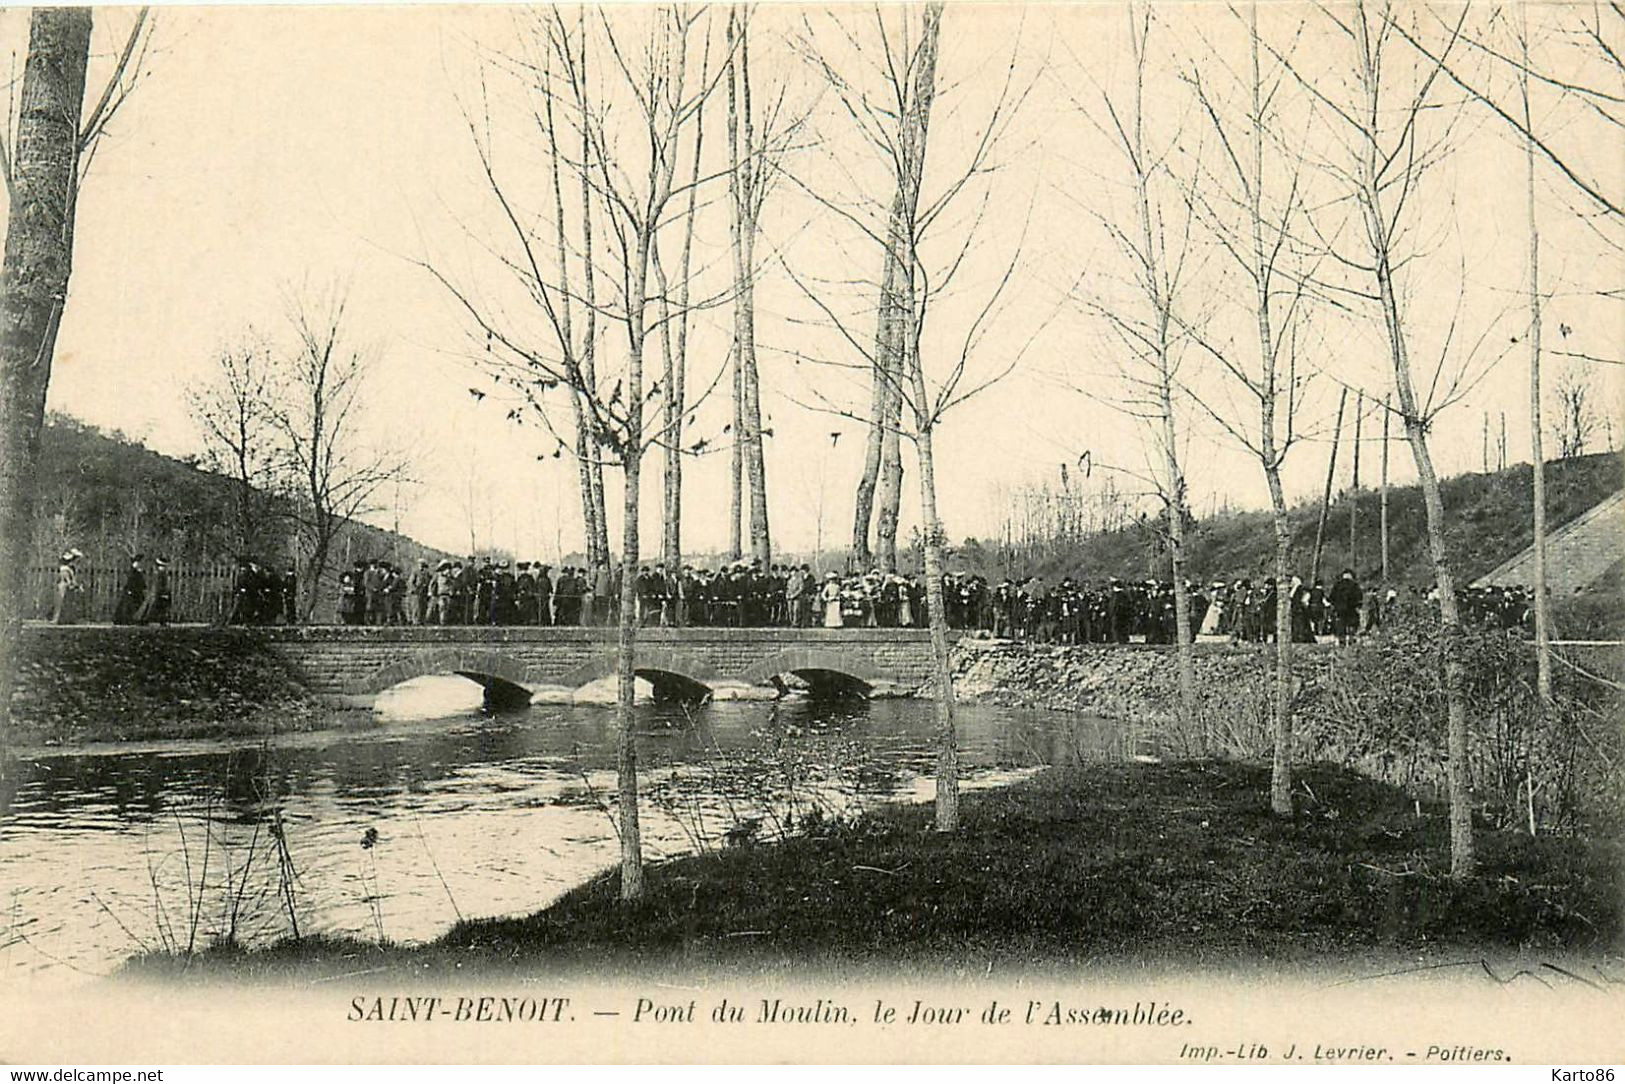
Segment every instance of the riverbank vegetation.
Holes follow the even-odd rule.
[[[1465,883],[1451,882],[1447,810],[1345,769],[1306,765],[1294,785],[1295,818],[1272,816],[1268,801],[1269,767],[1214,761],[1059,766],[1011,787],[965,795],[960,832],[935,833],[926,806],[886,806],[843,821],[813,815],[792,838],[773,844],[741,844],[648,867],[646,897],[631,905],[619,899],[618,874],[610,871],[533,915],[462,922],[434,943],[414,947],[316,938],[254,950],[222,944],[193,957],[155,954],[132,961],[125,973],[311,978],[366,968],[430,974],[483,966],[798,967],[855,963],[988,968],[1162,961],[1192,967],[1272,964],[1526,950],[1565,955],[1605,949],[1618,942],[1621,845],[1617,837],[1537,836],[1480,822],[1479,874]]]
[[[1621,822],[1625,792],[1624,659],[1617,650],[1559,651],[1551,705],[1540,704],[1534,652],[1529,642],[1494,629],[1472,628],[1458,634],[1470,677],[1466,684],[1471,798],[1478,813],[1497,824],[1541,832],[1594,830]],[[1195,719],[1180,727],[1173,706],[1177,693],[1171,660],[1155,649],[965,642],[955,675],[964,696],[1005,704],[1090,713],[1121,719],[1150,750],[1178,757],[1215,756],[1250,762],[1269,761],[1272,751],[1272,692],[1267,645],[1213,645],[1196,654],[1198,692]],[[1293,654],[1293,760],[1340,764],[1425,800],[1442,794],[1447,753],[1443,725],[1444,673],[1439,631],[1426,610],[1413,607],[1392,615],[1385,629],[1349,649],[1327,645]]]
[[[19,655],[16,689],[11,708],[14,741],[21,747],[180,738],[257,737],[340,725],[351,717],[313,701],[298,676],[250,632],[239,630],[151,629],[60,629],[53,627],[32,630]]]

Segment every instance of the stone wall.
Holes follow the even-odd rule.
[[[323,626],[303,628],[273,628],[256,631],[268,649],[289,664],[312,693],[329,698],[363,698],[420,675],[439,673],[460,673],[494,678],[517,685],[580,687],[615,673],[618,634],[614,628],[460,627],[400,627],[366,628]],[[919,630],[841,629],[687,629],[649,628],[638,630],[637,661],[639,674],[670,674],[705,686],[720,683],[762,684],[781,672],[826,671],[845,675],[871,685],[919,686],[931,676],[928,634]]]
[[[23,726],[63,736],[108,730],[116,737],[235,730],[266,715],[283,716],[321,704],[366,706],[375,694],[413,677],[452,672],[533,689],[544,686],[579,688],[615,673],[616,629],[323,626],[244,629],[30,625],[24,630],[18,689],[11,707]],[[922,630],[839,629],[649,629],[640,630],[636,657],[640,676],[678,678],[700,685],[763,685],[780,673],[831,673],[875,687],[912,691],[930,679],[929,636]]]
[[[955,693],[965,699],[1094,715],[1155,728],[1166,738],[1163,747],[1176,752],[1215,740],[1238,753],[1254,756],[1267,748],[1274,646],[1202,642],[1193,646],[1198,711],[1192,734],[1178,734],[1173,726],[1179,692],[1176,649],[1160,645],[1056,645],[964,640],[955,648]],[[1333,662],[1337,648],[1329,643],[1294,647],[1293,672],[1300,687],[1318,682]]]
[[[1588,511],[1550,534],[1547,541],[1548,586],[1552,595],[1561,598],[1588,587],[1600,579],[1622,556],[1621,540],[1625,538],[1625,491],[1610,496]],[[1532,546],[1475,581],[1475,585],[1506,584],[1532,585],[1534,581],[1533,551]]]

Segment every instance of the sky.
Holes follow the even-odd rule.
[[[290,304],[346,289],[350,340],[375,358],[363,436],[409,450],[416,483],[383,495],[373,520],[449,550],[492,545],[544,560],[581,548],[574,468],[541,426],[512,424],[480,363],[482,338],[427,264],[494,305],[529,335],[541,331],[500,264],[509,238],[480,171],[469,120],[488,132],[494,164],[527,213],[545,212],[545,159],[512,80],[497,61],[524,45],[525,22],[514,8],[160,8],[145,74],[98,152],[79,203],[75,267],[47,405],[177,456],[202,450],[184,390],[208,378],[216,351],[250,332],[285,336]],[[950,538],[997,536],[1006,513],[998,494],[1056,478],[1089,452],[1093,485],[1113,474],[1131,490],[1151,448],[1138,421],[1121,411],[1123,350],[1102,313],[1133,312],[1129,265],[1105,224],[1132,221],[1124,160],[1111,139],[1102,95],[1122,104],[1131,72],[1124,8],[951,6],[943,23],[942,94],[933,116],[926,189],[955,175],[1009,73],[1022,101],[985,174],[947,216],[928,253],[945,268],[969,231],[969,255],[929,315],[923,347],[931,373],[941,373],[996,290],[998,298],[967,366],[971,383],[1010,368],[1009,375],[947,415],[936,440],[940,507]],[[856,354],[813,295],[859,338],[871,335],[878,252],[819,198],[868,214],[889,195],[872,153],[803,57],[810,43],[861,85],[875,86],[875,16],[852,7],[763,7],[755,32],[758,102],[783,92],[787,115],[807,118],[764,212],[757,314],[771,523],[777,548],[804,554],[848,539],[864,428],[829,405],[861,411],[869,393]],[[1469,109],[1452,135],[1453,153],[1425,179],[1405,297],[1423,374],[1441,352],[1477,380],[1433,428],[1433,454],[1443,474],[1481,469],[1484,418],[1497,433],[1504,412],[1511,462],[1528,460],[1526,354],[1517,348],[1525,250],[1521,156],[1502,125]],[[1625,342],[1625,311],[1594,295],[1621,282],[1621,255],[1579,222],[1572,193],[1544,172],[1539,185],[1550,326],[1563,325],[1562,347],[1611,359]],[[1170,163],[1210,161],[1214,146],[1180,79],[1198,71],[1221,95],[1236,56],[1230,16],[1217,7],[1162,7],[1147,82],[1147,132]],[[1290,497],[1305,500],[1324,483],[1338,386],[1389,391],[1377,313],[1357,307],[1305,325],[1305,368],[1319,370],[1285,474]],[[1267,498],[1259,468],[1198,406],[1184,403],[1182,446],[1195,510],[1262,506]],[[729,536],[725,393],[702,401],[690,432],[716,449],[685,464],[685,550],[720,551]],[[1216,340],[1245,342],[1214,245],[1196,245],[1189,297]],[[706,190],[695,241],[697,284],[721,291],[728,275],[724,189]],[[729,312],[721,306],[695,316],[689,387],[704,388],[728,358]],[[1297,33],[1317,78],[1337,71],[1337,35],[1315,24]],[[128,10],[99,11],[92,85],[130,23]],[[659,457],[646,462],[642,534],[646,551],[659,545]],[[1222,411],[1224,379],[1192,351],[1186,362],[1189,384]],[[1339,145],[1328,126],[1303,121],[1301,142],[1311,156],[1336,159]],[[1619,414],[1619,367],[1590,366],[1600,399]],[[918,519],[915,464],[907,454],[902,539]],[[719,154],[725,107],[720,95],[708,115],[708,158]],[[25,14],[0,14],[0,35],[15,51],[24,39]],[[1553,106],[1548,119],[1581,144],[1587,136],[1572,113]],[[1407,448],[1391,446],[1393,480],[1414,478]],[[1373,483],[1380,449],[1364,445],[1361,481]],[[604,357],[624,355],[623,336],[604,330]],[[620,6],[608,18],[627,30],[642,13]],[[1369,442],[1381,432],[1375,414],[1361,429]]]

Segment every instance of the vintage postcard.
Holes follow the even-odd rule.
[[[991,1062],[1545,1067],[1580,1082],[1625,1059],[1625,699],[1625,298],[1625,12],[1609,3],[1098,3],[17,7],[0,14],[8,62],[0,370],[0,1062],[53,1066],[308,1063]]]

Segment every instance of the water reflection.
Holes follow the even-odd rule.
[[[0,829],[0,967],[12,982],[55,983],[106,972],[138,948],[196,946],[227,934],[252,944],[299,929],[410,941],[434,937],[457,918],[533,911],[616,861],[613,713],[599,707],[538,706],[521,713],[486,718],[467,702],[462,679],[423,679],[369,724],[262,741],[185,741],[44,751],[25,759],[23,779]],[[717,845],[732,825],[755,819],[767,835],[814,805],[835,813],[886,800],[931,796],[932,705],[918,701],[829,702],[795,700],[711,704],[699,709],[655,703],[638,708],[646,853],[653,859]],[[961,707],[959,729],[966,786],[997,785],[1042,765],[1123,755],[1122,732],[1099,720],[977,705]]]

